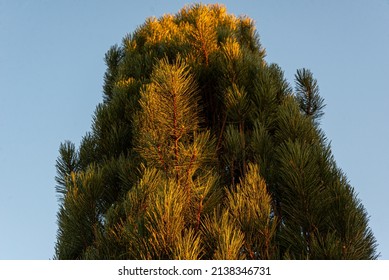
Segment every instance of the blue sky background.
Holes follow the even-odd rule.
[[[77,144],[90,128],[93,113],[97,104],[102,101],[102,87],[105,68],[103,57],[110,46],[120,42],[124,35],[132,32],[150,16],[160,16],[166,13],[177,13],[188,1],[159,1],[153,0],[131,1],[66,0],[61,1],[37,0],[0,0],[0,259],[49,259],[53,257],[57,226],[56,219],[58,205],[55,189],[55,163],[60,143],[67,139]],[[266,0],[260,1],[219,1],[225,4],[229,13],[248,16],[255,20],[262,44],[267,50],[267,61],[279,64],[292,84],[296,70],[304,67],[310,69],[318,81],[321,93],[327,104],[321,126],[331,141],[336,161],[346,174],[370,215],[370,225],[378,241],[382,259],[389,259],[389,205],[388,201],[389,117],[389,0],[293,0]]]

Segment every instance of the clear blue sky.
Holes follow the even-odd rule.
[[[102,86],[105,67],[103,59],[105,53],[112,44],[119,43],[124,35],[132,32],[150,16],[160,16],[166,13],[175,13],[189,1],[158,1],[154,0],[128,1],[65,0],[61,1],[37,0],[0,0],[0,259],[49,259],[53,257],[57,226],[56,217],[58,206],[55,190],[55,163],[60,143],[69,139],[78,145],[82,137],[90,128],[93,113],[97,104],[102,101]],[[310,68],[319,83],[321,93],[327,104],[321,126],[331,141],[336,161],[346,174],[370,215],[370,225],[378,241],[382,259],[389,259],[389,199],[388,179],[389,169],[389,0],[344,0],[340,1],[298,0],[268,0],[264,1],[221,1],[230,13],[247,15],[255,20],[262,44],[267,49],[267,61],[278,63],[283,69],[288,80],[293,83],[293,77],[297,68]]]

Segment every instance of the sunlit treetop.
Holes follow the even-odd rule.
[[[183,8],[177,14],[148,19],[131,34],[125,36],[120,46],[114,45],[105,55],[107,70],[104,77],[104,101],[97,106],[93,119],[91,132],[85,135],[78,150],[71,142],[62,143],[57,164],[57,192],[59,196],[58,231],[55,257],[59,259],[350,259],[377,259],[375,238],[368,224],[367,213],[343,172],[337,166],[319,122],[325,106],[318,84],[311,71],[306,69],[296,70],[294,91],[279,65],[267,63],[253,20],[247,17],[228,14],[224,6],[195,4]]]

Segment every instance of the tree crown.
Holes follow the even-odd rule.
[[[376,241],[368,225],[367,213],[344,175],[336,164],[325,136],[318,124],[323,114],[324,102],[312,73],[308,69],[297,70],[295,92],[286,80],[279,65],[267,63],[253,20],[228,14],[224,6],[195,4],[184,8],[176,14],[148,19],[130,35],[125,36],[120,46],[115,45],[105,54],[107,69],[104,77],[103,102],[97,106],[93,119],[91,132],[86,134],[77,150],[71,142],[62,143],[57,164],[57,190],[59,194],[58,231],[55,257],[61,259],[371,259],[376,258]]]

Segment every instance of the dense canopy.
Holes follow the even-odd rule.
[[[151,18],[107,52],[103,102],[97,106],[90,131],[84,137],[78,148],[68,140],[61,144],[57,165],[57,191],[59,196],[58,229],[55,258],[62,259],[373,259],[377,257],[375,239],[368,225],[367,213],[333,157],[329,144],[319,125],[325,104],[311,70],[297,69],[294,89],[284,77],[279,65],[267,63],[254,23],[250,18],[228,14],[224,6],[195,4],[184,8],[175,15]]]

